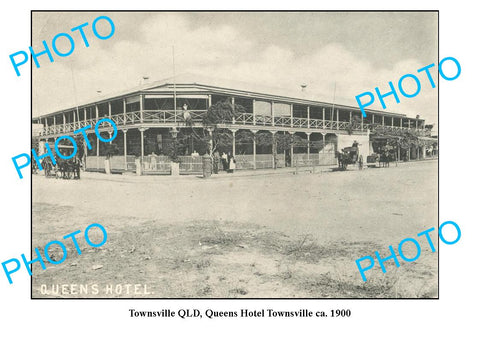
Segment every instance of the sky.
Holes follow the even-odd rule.
[[[173,59],[172,46],[174,46],[176,74],[191,73],[284,89],[294,97],[302,97],[300,84],[305,84],[308,97],[323,101],[347,105],[358,106],[354,96],[378,87],[385,93],[389,90],[388,82],[392,81],[396,88],[400,77],[408,73],[417,75],[423,85],[420,92],[415,98],[405,98],[399,93],[401,103],[397,104],[392,96],[386,98],[387,111],[407,114],[412,117],[418,114],[429,123],[437,123],[438,116],[437,93],[438,87],[432,89],[424,73],[416,73],[422,67],[434,63],[432,74],[437,85],[438,43],[438,16],[436,12],[133,12],[35,12],[32,16],[32,48],[41,51],[43,39],[50,45],[54,36],[86,22],[85,34],[91,46],[85,47],[79,33],[70,33],[75,42],[75,49],[69,57],[54,56],[55,61],[51,64],[46,56],[39,57],[40,69],[33,66],[32,81],[33,116],[71,107],[99,97],[97,91],[105,95],[138,86],[146,75],[153,81],[173,76]],[[108,15],[115,24],[115,34],[107,40],[96,39],[91,29],[92,21],[100,15]],[[105,21],[99,21],[98,30],[102,35],[110,31]],[[415,92],[414,83],[411,79],[404,82],[404,91]],[[59,39],[57,46],[62,52],[69,49],[65,39]],[[377,97],[371,108],[382,110]]]

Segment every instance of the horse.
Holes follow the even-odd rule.
[[[390,160],[390,156],[389,154],[385,152],[380,155],[380,158],[379,161],[381,167],[383,162],[383,167],[389,167]]]
[[[65,160],[61,159],[58,159],[57,162],[57,170],[56,177],[59,178],[66,178],[66,169],[67,165]]]
[[[76,156],[71,165],[71,169],[73,173],[73,178],[76,179],[80,179],[80,175],[81,161]]]
[[[48,177],[51,175],[52,170],[54,170],[54,167],[52,161],[49,159],[51,158],[44,158],[41,163],[41,167],[44,171],[45,176]]]
[[[337,151],[335,152],[335,156],[338,160],[339,168],[343,170],[347,169],[348,164],[353,164],[357,163],[359,155],[358,151],[358,147],[354,146],[352,147],[348,147],[344,148],[341,152]]]
[[[71,160],[67,160],[61,159],[57,161],[58,171],[58,175],[57,177],[65,179],[71,179],[74,173],[74,164]]]
[[[335,156],[338,160],[338,168],[346,171],[348,164],[350,164],[350,158],[348,153],[343,152],[335,151]]]

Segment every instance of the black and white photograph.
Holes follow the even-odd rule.
[[[438,11],[307,12],[147,11],[80,12],[32,11],[32,49],[41,51],[43,38],[48,42],[49,52],[36,57],[40,67],[32,66],[32,146],[39,160],[32,159],[32,254],[37,247],[46,265],[32,264],[32,298],[222,298],[234,299],[269,298],[437,299],[439,294],[437,238],[416,235],[438,224],[438,86]],[[403,79],[404,74],[414,74],[422,84],[415,97],[415,78]],[[360,99],[366,108],[360,108],[355,96],[369,92]],[[417,71],[433,63],[429,70]]]
[[[469,339],[475,334],[477,295],[477,173],[476,139],[480,119],[475,104],[480,73],[475,42],[478,10],[467,2],[446,3],[406,0],[401,2],[363,1],[272,3],[245,0],[241,3],[216,1],[135,2],[28,0],[0,5],[2,120],[0,139],[0,180],[3,224],[0,230],[0,300],[1,338],[138,339],[156,338],[221,340],[322,338],[403,340],[407,338]]]

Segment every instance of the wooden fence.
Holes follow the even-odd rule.
[[[142,172],[146,174],[171,174],[171,168],[170,158],[166,156],[149,155],[142,158]],[[308,156],[307,154],[294,154],[293,159],[293,167],[298,163],[298,166],[327,165],[336,165],[335,155],[332,151],[327,153],[312,153]],[[180,174],[184,175],[193,174],[203,174],[203,165],[202,156],[179,156],[180,164],[179,162]],[[132,155],[125,156],[112,156],[110,159],[110,166],[112,171],[117,172],[136,172],[136,158]],[[86,159],[86,171],[105,171],[105,156],[88,156]],[[254,162],[253,155],[238,155],[235,157],[237,170],[254,170]],[[255,158],[256,169],[273,169],[274,156],[270,154],[257,154]],[[276,155],[276,168],[282,168],[286,166],[284,153]],[[219,168],[221,171],[222,167],[220,162]]]
[[[91,171],[104,171],[105,169],[105,157],[103,156],[87,156],[86,159],[86,170]]]
[[[294,154],[293,161],[294,167],[297,163],[299,166],[313,166],[311,165],[320,166],[334,165],[338,163],[337,162],[334,152],[327,152],[323,153],[322,152],[318,153],[311,153],[310,155],[306,154]]]
[[[202,156],[179,156],[180,163],[179,164],[180,174],[201,174],[203,173],[203,169]]]
[[[254,162],[253,155],[235,155],[236,165],[236,169],[240,170],[249,169],[254,169]],[[255,158],[256,169],[269,169],[273,168],[273,159],[274,161],[273,155],[269,154],[257,154]],[[285,158],[283,154],[278,154],[276,157],[277,166],[275,167],[280,168],[285,166]]]

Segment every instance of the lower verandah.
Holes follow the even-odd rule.
[[[142,173],[170,173],[170,155],[175,143],[180,161],[180,173],[202,173],[202,160],[201,156],[207,153],[207,144],[192,136],[202,137],[202,129],[194,128],[195,132],[190,128],[180,128],[175,142],[169,128],[149,128],[142,131],[138,129],[118,130],[113,148],[98,140],[95,134],[89,134],[89,139],[92,149],[87,150],[86,169],[90,171],[104,171],[107,149],[114,150],[114,155],[110,157],[110,169],[115,172],[136,171],[138,166],[142,166]],[[301,141],[300,145],[286,146],[278,145],[275,153],[271,142],[260,143],[252,136],[260,134],[273,134],[269,131],[261,130],[255,133],[249,130],[240,129],[234,132],[225,129],[224,134],[227,141],[218,145],[216,149],[220,154],[231,152],[236,158],[236,169],[255,169],[278,168],[289,166],[324,165],[331,165],[336,164],[335,154],[337,143],[337,136],[333,134],[312,133],[308,135],[302,132],[295,132],[296,139]],[[277,131],[275,135],[288,135],[288,131]],[[102,132],[103,138],[108,138],[108,133]],[[143,147],[140,141],[143,133]]]

